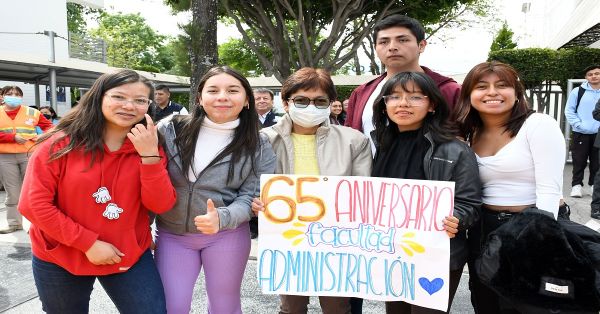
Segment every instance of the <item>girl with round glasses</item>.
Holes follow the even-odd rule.
[[[463,268],[467,260],[466,230],[478,220],[481,201],[481,188],[479,180],[477,164],[474,154],[466,144],[456,139],[457,129],[448,121],[449,111],[448,105],[432,79],[425,74],[414,72],[402,72],[390,78],[383,87],[380,96],[376,99],[373,111],[373,121],[375,128],[372,134],[377,150],[373,163],[372,176],[406,179],[448,181],[455,182],[454,210],[452,216],[445,217],[442,222],[450,240],[449,290],[449,311],[460,280]],[[386,313],[439,313],[440,311],[420,307],[403,302],[386,302]]]
[[[152,83],[134,71],[123,70],[100,76],[80,101],[49,133],[42,135],[30,160],[23,186],[24,192],[18,209],[33,223],[30,232],[33,256],[33,274],[43,310],[48,313],[88,313],[90,296],[95,280],[99,281],[121,313],[166,313],[165,298],[162,283],[150,250],[152,239],[149,224],[149,212],[160,213],[172,209],[176,195],[167,172],[165,155],[160,145],[157,131],[145,108],[132,105],[131,99],[151,99],[154,94]],[[116,101],[110,95],[118,95],[127,102]]]

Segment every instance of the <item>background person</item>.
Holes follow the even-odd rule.
[[[573,167],[572,174],[571,191],[570,196],[580,198],[582,195],[584,172],[589,160],[589,171],[588,184],[590,188],[589,194],[591,195],[593,191],[594,178],[599,167],[598,148],[593,145],[600,126],[600,122],[594,119],[592,115],[596,104],[600,99],[600,65],[593,65],[588,67],[584,70],[586,81],[578,87],[573,89],[569,95],[565,109],[565,116],[572,129],[572,138],[570,146]]]
[[[176,195],[166,171],[166,159],[158,141],[157,132],[153,122],[146,113],[153,94],[153,84],[133,70],[122,70],[100,76],[81,100],[79,105],[67,114],[52,131],[42,136],[28,167],[19,209],[32,223],[30,234],[33,256],[33,274],[43,310],[48,313],[88,313],[91,292],[96,278],[121,313],[166,313],[163,287],[150,250],[152,239],[149,226],[149,210],[158,213],[169,210],[175,202]]]
[[[263,128],[260,132],[267,135],[277,157],[276,174],[337,176],[366,176],[370,174],[372,162],[368,139],[359,132],[339,125],[331,125],[328,120],[331,100],[336,98],[336,91],[330,76],[327,72],[321,69],[303,68],[294,73],[283,83],[281,93],[284,108],[287,112],[277,124],[269,128]],[[279,313],[308,313],[309,296],[293,295],[280,295],[281,304]],[[326,314],[339,314],[350,313],[350,298],[342,297],[318,296],[322,311]],[[255,212],[264,210],[263,203],[258,199],[254,199],[252,206]]]
[[[420,54],[424,52],[427,44],[425,37],[425,29],[418,20],[402,15],[390,15],[375,24],[373,31],[373,39],[377,56],[387,71],[377,78],[358,87],[353,91],[350,97],[345,125],[361,131],[368,137],[374,128],[372,121],[373,113],[373,105],[387,79],[398,73],[407,71],[424,73],[432,78],[440,90],[451,110],[454,106],[460,92],[460,85],[451,78],[439,74],[419,64]],[[374,144],[372,145],[373,153],[375,150]]]
[[[168,171],[178,195],[176,204],[169,212],[159,215],[157,219],[158,234],[156,262],[164,284],[168,313],[189,313],[195,284],[201,270],[204,269],[208,311],[212,313],[241,313],[241,284],[250,251],[250,235],[248,222],[252,214],[251,202],[260,192],[260,174],[274,172],[275,158],[271,146],[264,136],[260,137],[253,94],[249,82],[241,75],[227,66],[218,66],[209,70],[199,81],[197,103],[191,115],[176,115],[159,123],[159,129],[165,137],[167,154],[169,158]]]
[[[516,215],[528,208],[534,206],[541,210],[549,212],[556,218],[562,212],[566,211],[566,204],[561,205],[565,149],[565,142],[557,121],[547,115],[533,112],[528,105],[524,94],[525,90],[515,70],[508,65],[496,61],[479,63],[468,73],[464,80],[455,118],[461,125],[463,136],[470,144],[477,157],[480,176],[483,186],[482,197],[483,201],[481,226],[469,229],[469,238],[471,253],[469,264],[469,285],[471,292],[471,300],[476,313],[500,313],[506,310],[514,310],[510,304],[482,282],[474,266],[474,261],[481,253],[481,249],[490,233],[509,220],[512,215]]]
[[[0,233],[11,233],[15,231],[23,229],[22,217],[17,208],[30,151],[37,139],[36,126],[40,127],[43,132],[53,127],[52,123],[48,120],[36,109],[29,107],[23,103],[23,91],[17,86],[8,86],[3,88],[4,105],[0,107],[0,172],[6,193],[6,198],[5,202],[7,222],[8,227],[0,230]]]
[[[255,88],[253,92],[256,104],[256,110],[260,121],[261,127],[269,127],[277,123],[277,117],[273,110],[274,100],[274,94],[271,90],[264,88]]]
[[[178,114],[187,115],[188,113],[187,109],[182,105],[178,103],[174,102],[170,100],[170,92],[169,88],[165,85],[160,84],[156,86],[154,94],[155,94],[155,101],[151,107],[151,115],[156,124],[157,123],[164,118],[174,113]]]
[[[330,108],[330,113],[329,120],[330,124],[335,125],[344,125],[342,124],[344,123],[339,120],[341,115],[343,111],[342,108],[342,104],[340,101],[336,100],[331,103]]]
[[[264,88],[254,88],[253,93],[256,105],[256,110],[260,124],[262,128],[271,126],[277,123],[277,117],[272,109],[274,104],[274,94],[271,90]],[[249,223],[251,236],[251,240],[257,238],[259,233],[258,224],[258,220],[256,216],[255,216],[250,219]]]
[[[39,110],[44,116],[47,119],[52,122],[53,126],[54,125],[58,124],[59,120],[59,118],[57,114],[54,109],[50,106],[41,106]]]
[[[380,95],[375,102],[373,118],[375,129],[373,133],[377,149],[373,165],[372,176],[406,179],[444,181],[455,181],[454,209],[452,215],[444,218],[442,222],[447,234],[450,238],[449,299],[447,311],[440,311],[421,307],[404,302],[386,302],[386,313],[438,313],[449,312],[468,256],[466,232],[479,219],[481,202],[481,186],[477,164],[474,154],[466,144],[456,139],[458,132],[455,125],[448,122],[449,109],[443,97],[430,77],[422,73],[414,72],[401,72],[391,77],[383,87]]]

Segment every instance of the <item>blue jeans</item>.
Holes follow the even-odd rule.
[[[148,249],[130,269],[122,273],[99,276],[80,276],[72,274],[56,264],[43,261],[33,256],[32,261],[34,279],[44,311],[48,313],[89,313],[89,302],[94,283],[97,278],[121,314],[122,313],[166,313],[166,306],[164,292],[161,280],[150,251]]]

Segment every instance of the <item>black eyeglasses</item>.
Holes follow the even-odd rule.
[[[317,108],[321,109],[325,109],[329,108],[330,104],[330,102],[329,98],[325,97],[318,97],[314,99],[311,99],[307,97],[303,96],[295,96],[297,97],[287,99],[292,101],[296,108],[305,108],[312,102],[315,106]]]

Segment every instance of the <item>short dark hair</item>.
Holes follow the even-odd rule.
[[[170,93],[169,87],[163,84],[159,84],[155,86],[155,91],[162,90]]]
[[[15,91],[21,96],[23,96],[24,95],[22,90],[19,86],[13,85],[9,85],[2,88],[2,95],[9,93],[7,92]]]
[[[591,65],[587,67],[582,71],[583,76],[585,77],[589,71],[596,69],[600,69],[600,65]]]
[[[376,42],[379,31],[387,29],[394,27],[403,27],[409,29],[412,34],[416,37],[418,43],[425,39],[425,30],[422,24],[417,20],[413,18],[403,15],[398,14],[394,14],[384,18],[380,21],[376,23],[373,29],[373,41]]]
[[[299,90],[309,90],[311,89],[320,88],[325,91],[330,100],[335,100],[337,97],[337,93],[330,75],[326,70],[306,67],[295,72],[286,79],[282,85],[281,94],[282,99],[285,103],[292,94]]]
[[[272,101],[274,98],[274,93],[270,89],[264,88],[254,88],[253,91],[253,93],[268,93],[270,96]]]

